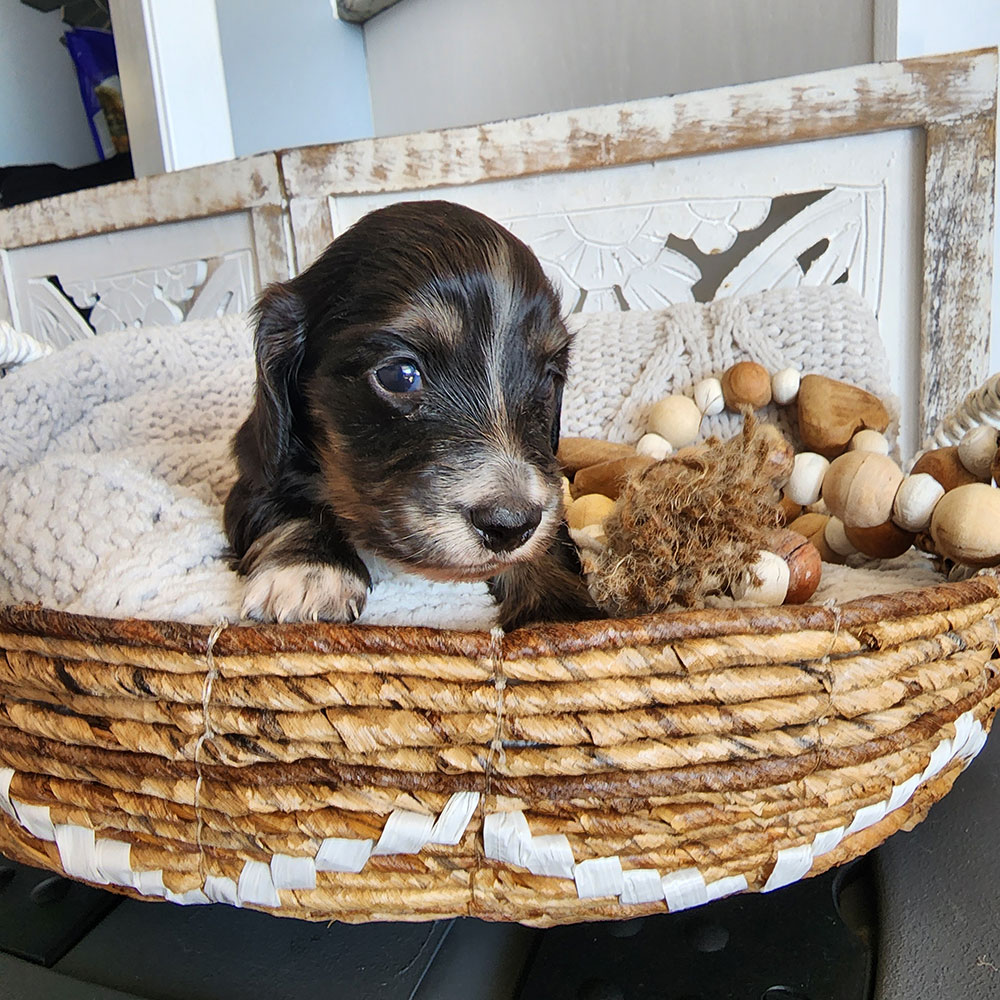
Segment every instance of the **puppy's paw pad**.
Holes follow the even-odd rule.
[[[282,566],[270,566],[254,572],[248,580],[242,607],[242,616],[264,622],[280,622],[326,621],[346,623],[355,621],[364,609],[367,597],[367,584],[348,569],[318,563],[300,563]]]

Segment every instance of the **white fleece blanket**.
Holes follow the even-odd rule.
[[[235,473],[229,453],[230,439],[249,409],[253,385],[251,334],[244,317],[226,317],[155,329],[127,330],[84,341],[13,370],[0,384],[0,604],[34,602],[74,612],[123,617],[163,618],[207,623],[238,620],[242,583],[226,562],[221,510]],[[722,370],[738,358],[751,357],[773,370],[790,365],[843,378],[885,395],[878,373],[887,370],[873,318],[855,292],[842,287],[789,289],[706,305],[681,305],[657,312],[578,316],[572,378],[565,397],[563,433],[635,441],[643,433],[646,410],[661,396]],[[378,582],[361,621],[488,629],[495,622],[495,608],[484,584],[445,584],[397,573]],[[890,590],[926,581],[928,572],[922,563],[915,570],[838,589],[835,596]],[[705,432],[728,433],[737,429],[732,416],[706,420]],[[826,590],[850,571],[831,572]]]

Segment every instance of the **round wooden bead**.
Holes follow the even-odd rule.
[[[707,416],[717,415],[723,411],[725,404],[722,385],[719,379],[713,377],[701,380],[694,386],[694,401],[702,413]]]
[[[998,437],[996,428],[984,425],[973,428],[965,434],[958,446],[958,456],[964,467],[981,482],[987,483],[990,479],[992,463],[998,447]]]
[[[962,485],[978,482],[977,478],[964,467],[958,455],[958,449],[955,445],[926,451],[912,467],[911,474],[927,473],[932,476],[948,491]]]
[[[898,557],[910,549],[915,539],[915,533],[898,527],[890,520],[880,525],[868,528],[846,527],[845,534],[848,541],[860,552],[872,558],[881,559],[889,559]]]
[[[830,548],[825,539],[825,530],[830,517],[825,514],[807,512],[787,525],[788,529],[804,536],[817,550],[823,562],[832,563],[842,563],[845,559]]]
[[[870,452],[854,451],[841,455],[832,462],[823,483],[822,496],[832,514],[840,519],[846,526],[867,528],[879,525],[890,519],[894,498],[903,478],[902,470],[889,457]]]
[[[581,529],[589,525],[599,524],[615,509],[615,502],[604,495],[595,493],[581,496],[572,502],[567,512],[566,518],[568,526],[573,529]]]
[[[853,436],[848,446],[848,450],[857,451],[865,451],[885,455],[889,454],[889,443],[883,434],[871,429],[863,429]]]
[[[813,452],[803,452],[795,455],[791,475],[785,487],[785,493],[791,500],[805,506],[815,503],[820,498],[824,480],[831,463],[822,456]]]
[[[673,448],[679,448],[692,443],[697,437],[700,429],[702,414],[698,407],[692,399],[681,395],[673,395],[662,399],[653,406],[649,417],[648,430],[659,435],[668,441]]]
[[[925,531],[930,523],[932,513],[936,504],[945,493],[945,489],[934,477],[927,473],[917,473],[905,477],[898,490],[894,500],[892,519],[903,530],[911,532]]]
[[[829,517],[824,530],[824,537],[827,544],[833,552],[840,556],[845,557],[853,554],[857,551],[846,535],[846,530],[842,521],[836,517]]]
[[[790,570],[788,564],[778,555],[772,552],[762,551],[751,568],[733,587],[733,595],[737,601],[769,606],[777,606],[784,603],[788,590],[790,578]],[[753,583],[752,576],[759,578],[760,584]]]
[[[657,433],[647,433],[637,442],[636,451],[639,455],[650,457],[657,461],[661,461],[673,452],[671,443]]]
[[[815,592],[820,583],[822,568],[820,552],[807,538],[793,530],[784,529],[773,532],[767,542],[769,549],[782,558],[788,564],[790,575],[784,604],[801,604],[808,600]]]
[[[771,381],[771,389],[774,402],[780,405],[788,405],[796,399],[801,381],[801,377],[798,371],[793,368],[786,368],[774,374]]]
[[[981,567],[1000,565],[1000,489],[981,483],[972,483],[948,491],[935,507],[930,526],[930,533],[936,547],[941,555],[968,566]]]
[[[726,371],[721,380],[722,388],[726,406],[733,410],[739,410],[740,406],[748,405],[756,409],[767,405],[771,400],[771,379],[766,369],[755,362],[738,362]]]

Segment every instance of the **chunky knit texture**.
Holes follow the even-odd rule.
[[[165,328],[121,331],[83,342],[15,369],[0,384],[0,604],[30,602],[81,613],[210,622],[238,619],[242,583],[226,562],[220,510],[235,474],[229,451],[230,438],[248,411],[253,385],[252,338],[245,317],[226,317]],[[788,366],[842,378],[886,396],[884,355],[872,315],[854,291],[842,286],[782,290],[704,305],[688,304],[657,311],[574,317],[577,338],[564,412],[563,433],[634,442],[642,435],[649,405],[671,391],[689,389],[699,378],[720,373],[737,359],[754,358],[772,371]],[[442,584],[399,573],[378,582],[362,621],[481,628],[492,626],[496,611],[484,584]],[[736,431],[739,419],[726,414],[706,420],[702,430],[726,436]],[[787,416],[773,409],[769,416],[788,427]],[[871,581],[862,593],[881,589]]]

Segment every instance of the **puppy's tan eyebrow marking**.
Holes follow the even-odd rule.
[[[434,342],[454,349],[459,345],[463,337],[464,325],[462,314],[454,304],[435,296],[427,295],[416,298],[411,304],[394,317],[394,325],[412,332],[414,340],[419,341],[425,337],[433,338]]]

